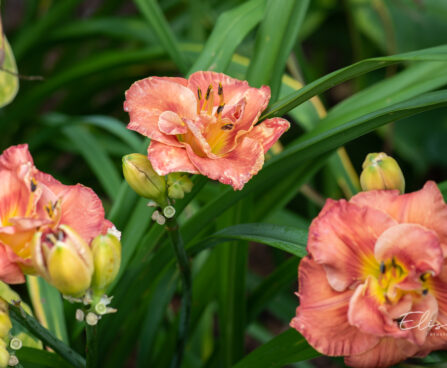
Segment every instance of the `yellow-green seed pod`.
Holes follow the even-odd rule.
[[[140,196],[156,201],[161,206],[167,205],[166,194],[166,185],[165,178],[157,174],[154,170],[148,158],[142,154],[134,153],[125,156],[122,158],[123,164],[123,170],[124,178],[133,190]]]
[[[401,194],[404,193],[405,187],[405,180],[402,172],[398,164],[395,159],[383,153],[369,153],[367,156],[363,164],[363,170],[360,177],[360,182],[361,186],[364,191],[373,190],[390,190],[395,189],[399,190]]]
[[[32,242],[32,258],[35,268],[47,281],[58,289],[63,294],[76,297],[83,295],[90,285],[93,272],[93,257],[90,248],[84,240],[72,229],[68,226],[62,224],[55,232],[48,234],[36,233]]]
[[[6,343],[2,340],[0,340],[0,368],[4,368],[8,367],[9,359],[10,359],[10,355],[7,349],[6,348]]]
[[[91,246],[93,255],[94,269],[91,286],[95,294],[105,293],[106,289],[114,280],[118,274],[121,262],[121,244],[118,238],[111,234],[97,236],[92,242]]]

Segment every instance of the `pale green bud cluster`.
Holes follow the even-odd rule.
[[[193,187],[193,183],[187,175],[180,173],[172,173],[167,176],[168,192],[168,196],[173,199],[182,199],[186,193],[190,193]]]

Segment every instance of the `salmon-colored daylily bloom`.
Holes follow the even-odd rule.
[[[242,189],[245,183],[263,167],[264,155],[290,125],[286,120],[278,118],[269,119],[255,126],[262,111],[267,107],[270,97],[270,87],[251,88],[246,81],[234,79],[221,73],[209,72],[195,72],[189,79],[164,77],[151,77],[135,82],[126,93],[124,108],[130,115],[129,128],[151,138],[151,143],[148,149],[148,156],[156,172],[162,176],[172,172],[199,173],[226,184],[232,185],[234,189]]]
[[[328,201],[319,215],[311,224],[307,249],[310,254],[301,261],[299,268],[299,291],[300,305],[297,309],[297,315],[291,322],[291,326],[298,330],[317,351],[330,356],[344,356],[346,365],[357,367],[386,367],[412,356],[424,356],[433,350],[447,349],[447,207],[439,190],[434,182],[427,182],[423,189],[414,193],[399,195],[399,191],[371,191],[358,194],[350,200]]]
[[[51,176],[36,169],[31,156],[26,145],[11,146],[0,155],[0,280],[9,283],[19,283],[25,281],[23,273],[33,273],[30,244],[34,234],[37,230],[44,231],[54,229],[63,224],[71,226],[88,244],[96,236],[107,231],[113,224],[104,219],[104,211],[101,201],[92,190],[79,184],[70,186],[62,184]]]

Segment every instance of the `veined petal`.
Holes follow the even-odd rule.
[[[387,213],[396,220],[401,223],[411,223],[418,224],[435,231],[438,234],[445,256],[447,251],[447,226],[444,225],[447,223],[447,206],[444,201],[443,197],[436,184],[432,181],[428,181],[421,190],[411,193],[400,195],[398,191],[370,191],[360,193],[353,197],[350,201],[359,205],[373,207]]]
[[[176,113],[171,111],[164,111],[159,117],[158,125],[161,132],[165,134],[171,135],[184,134],[187,132],[187,128],[186,124],[182,121],[181,117]]]
[[[387,228],[396,225],[395,221],[384,213],[368,207],[361,207],[343,200],[335,202],[330,200],[325,206],[331,206],[327,209],[323,208],[322,212],[312,223],[309,230],[308,251],[316,262],[323,265],[326,271],[329,283],[336,291],[341,291],[366,279],[371,270],[378,269],[379,265],[374,257],[374,245],[378,238]]]
[[[352,289],[341,292],[334,291],[327,281],[324,268],[306,256],[301,261],[299,267],[299,291],[300,305],[296,311],[296,317],[291,321],[290,325],[301,333],[312,346],[321,353],[332,356],[359,354],[371,348],[380,341],[378,337],[364,333],[348,323],[347,317],[349,301],[353,293]]]
[[[389,367],[405,359],[414,355],[418,350],[417,346],[404,339],[398,339],[390,337],[386,337],[381,339],[379,343],[371,349],[361,354],[345,357],[345,364],[352,367],[365,368],[380,368]]]
[[[18,264],[20,262],[20,258],[11,251],[9,247],[4,245],[0,243],[0,280],[6,283],[11,284],[16,284],[25,282],[25,278]]]
[[[185,172],[195,174],[199,174],[198,170],[190,160],[185,148],[179,147],[169,146],[152,140],[148,148],[148,157],[151,162],[152,166],[158,175],[164,176],[172,172]]]
[[[401,329],[408,331],[411,333],[408,338],[411,342],[419,346],[423,346],[426,340],[427,335],[430,333],[431,327],[435,324],[438,314],[438,304],[435,297],[431,294],[426,294],[413,299],[413,306],[411,311],[401,316],[402,319],[400,323]]]
[[[260,141],[264,149],[265,154],[270,148],[279,138],[283,133],[289,129],[290,124],[287,120],[279,118],[274,118],[272,119],[268,119],[255,126],[250,132],[247,136],[258,141]]]
[[[219,105],[220,100],[220,96],[218,95],[219,83],[223,86],[223,93],[226,105],[234,105],[241,100],[245,92],[252,87],[250,87],[247,81],[242,81],[228,76],[224,74],[210,71],[198,71],[191,75],[188,80],[188,88],[196,95],[199,87],[204,97],[210,84],[213,89],[209,92],[213,94],[213,102],[214,106]]]
[[[95,237],[101,233],[103,226],[105,213],[101,201],[92,189],[79,184],[73,185],[64,185],[49,175],[43,173],[39,173],[36,177],[39,183],[45,186],[44,190],[47,194],[46,198],[52,198],[52,200],[60,200],[60,211],[59,218],[54,220],[58,222],[57,225],[68,225],[77,232],[79,236],[83,238],[88,243]],[[46,203],[41,203],[42,206]]]
[[[261,113],[267,106],[270,99],[270,89],[267,85],[260,88],[250,87],[248,83],[228,76],[224,74],[220,73],[205,71],[200,71],[192,74],[188,80],[188,88],[196,93],[199,87],[204,95],[210,85],[214,88],[212,89],[214,106],[218,105],[220,100],[218,93],[219,82],[222,85],[225,104],[230,106],[239,104],[245,99],[244,112],[234,130],[235,135],[239,130],[247,131],[251,130],[252,126],[256,123]]]
[[[165,134],[160,131],[158,123],[161,113],[160,111],[153,111],[142,109],[135,109],[132,114],[130,122],[127,127],[129,129],[137,132],[153,140],[163,143],[167,145],[178,146],[182,146],[182,145],[175,136]]]
[[[20,145],[12,146],[5,150],[0,156],[0,169],[6,169],[14,171],[22,165],[29,165],[33,166],[34,165],[32,157],[28,149],[28,144],[22,144]]]
[[[390,336],[397,338],[406,338],[412,333],[400,329],[399,324],[393,320],[392,316],[387,313],[387,309],[385,303],[385,297],[382,295],[381,290],[376,279],[370,276],[363,285],[358,285],[349,303],[348,316],[349,323],[365,333],[372,334],[379,337]],[[412,305],[407,305],[406,301],[404,307],[408,308]]]
[[[229,152],[226,156],[214,159],[215,158],[201,157],[196,155],[189,145],[185,146],[190,160],[200,173],[214,180],[217,180],[224,184],[229,184],[236,190],[241,190],[245,184],[262,168],[264,161],[264,154],[262,145],[258,142],[252,139],[247,137],[240,142],[233,151]]]
[[[61,213],[60,224],[68,225],[73,229],[89,244],[92,239],[101,233],[105,215],[101,200],[99,198],[92,189],[79,184],[70,186],[66,186],[59,194],[62,199],[61,204]]]
[[[441,273],[437,276],[429,280],[429,289],[430,291],[436,299],[438,306],[438,314],[436,319],[433,324],[435,325],[430,331],[421,350],[417,355],[426,355],[432,351],[441,349],[443,350],[447,349],[447,262],[445,260]]]
[[[194,119],[197,113],[197,101],[195,95],[185,86],[187,81],[180,78],[156,77],[151,77],[135,82],[126,93],[126,100],[124,104],[124,110],[128,112],[130,116],[130,122],[127,128],[134,130],[155,140],[168,144],[176,145],[176,138],[167,136],[159,130],[158,125],[160,114],[166,111],[171,111],[183,118]]]
[[[392,259],[393,257],[403,263],[407,269],[414,271],[419,278],[420,273],[429,272],[440,273],[443,261],[442,249],[436,232],[419,225],[404,223],[392,227],[384,231],[377,240],[374,251],[377,261],[386,261]]]

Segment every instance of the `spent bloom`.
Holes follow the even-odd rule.
[[[60,227],[64,225],[69,226],[85,243],[89,244],[93,238],[113,227],[111,223],[105,219],[102,204],[98,196],[90,189],[80,184],[74,185],[64,185],[49,175],[40,171],[35,167],[27,145],[11,146],[0,155],[0,280],[9,283],[20,283],[25,281],[24,273],[36,273],[32,258],[33,237],[38,230],[43,237],[58,232]]]
[[[220,73],[199,71],[193,74],[187,79],[172,77],[151,77],[135,82],[126,93],[124,108],[130,115],[129,129],[134,130],[150,138],[151,142],[148,151],[148,156],[155,171],[162,176],[175,172],[183,172],[203,175],[226,184],[232,185],[234,189],[242,189],[245,183],[263,167],[264,155],[269,149],[289,127],[289,123],[284,119],[276,118],[266,120],[255,126],[262,111],[267,107],[270,97],[270,87],[251,88],[246,81],[241,81]]]
[[[344,356],[346,365],[357,367],[386,367],[410,357],[422,357],[434,350],[447,348],[447,207],[439,190],[434,182],[427,182],[421,191],[400,195],[398,190],[375,190],[361,193],[348,200],[328,200],[318,217],[311,223],[307,248],[309,255],[302,259],[299,268],[299,291],[300,305],[290,325],[298,330],[317,351],[330,356]]]

